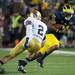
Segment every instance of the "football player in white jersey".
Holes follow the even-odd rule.
[[[24,22],[24,24],[26,27],[26,41],[24,45],[25,49],[26,47],[27,49],[29,52],[29,53],[28,57],[27,56],[25,60],[19,60],[19,66],[18,71],[25,73],[26,72],[24,68],[25,65],[28,64],[29,60],[27,58],[29,57],[30,59],[39,49],[40,51],[40,49],[42,46],[41,47],[42,43],[42,42],[45,36],[47,30],[47,26],[41,21],[41,14],[37,11],[35,10],[30,14],[31,16],[27,18]]]
[[[30,48],[31,52],[29,51],[30,52],[28,57],[25,58],[25,60],[19,60],[19,63],[18,63],[18,71],[22,72],[22,73],[26,73],[26,70],[24,68],[28,63],[44,55],[44,54],[48,52],[51,53],[59,47],[59,42],[57,39],[53,34],[46,34],[46,38],[45,38],[45,41],[43,41],[44,43],[43,43],[43,46],[41,47],[41,49],[39,48],[40,50],[37,49],[37,47],[35,46],[36,49],[31,50]],[[43,28],[42,25],[44,26],[44,28],[47,28],[42,23],[40,23],[40,21],[38,21],[37,19],[36,20],[33,17],[32,18],[30,17],[27,20],[25,20],[25,25],[32,25],[34,30],[34,36],[31,35],[32,34],[30,30],[30,33],[28,34],[30,38],[31,37],[31,38],[36,37],[41,42],[42,41],[41,38],[43,38],[43,36],[42,36],[43,34],[45,32],[43,31]],[[32,16],[36,17],[36,14],[34,13]],[[25,47],[28,47],[28,42],[27,42],[27,45],[25,44]],[[27,40],[29,40],[28,36],[26,36]],[[31,42],[31,46],[34,46],[34,45],[32,44],[33,42]],[[40,28],[39,31],[38,31],[38,28]],[[38,32],[38,34],[35,33]],[[35,24],[36,26],[34,27]],[[42,24],[41,26],[40,24]],[[42,33],[42,31],[44,32]],[[36,51],[34,52],[34,50]],[[36,41],[33,41],[36,42]],[[34,47],[31,47],[34,48]],[[34,44],[36,44],[34,43]],[[39,46],[37,45],[39,47]],[[35,20],[35,21],[34,20]],[[38,22],[39,22],[39,23]],[[40,23],[40,24],[39,23]],[[37,25],[38,24],[38,25]],[[31,28],[31,27],[30,27]],[[46,30],[46,29],[45,29]],[[29,31],[29,30],[28,31]],[[37,36],[37,37],[36,37]],[[34,40],[34,39],[33,39]],[[36,50],[37,49],[37,50]],[[39,63],[40,63],[40,62]]]
[[[24,46],[25,46],[25,49],[27,46],[31,46],[31,48],[33,48],[33,49],[30,49],[31,51],[33,51],[33,52],[36,51],[35,49],[37,49],[37,50],[40,49],[42,41],[44,37],[47,30],[47,27],[46,24],[41,21],[41,14],[40,14],[41,13],[35,10],[33,11],[33,13],[30,14],[30,17],[27,18],[26,20],[24,21],[24,24],[26,28],[26,42]],[[34,42],[34,43],[33,42]],[[33,44],[33,45],[32,45]],[[34,48],[35,47],[35,48]]]
[[[10,60],[14,58],[19,54],[25,50],[28,50],[29,54],[28,57],[30,57],[36,52],[39,50],[40,50],[42,42],[45,36],[47,29],[47,28],[46,24],[41,21],[41,15],[39,11],[36,10],[32,11],[32,12],[28,18],[24,21],[24,24],[26,28],[26,35],[16,47],[11,50],[9,54],[5,56],[0,59],[0,64],[2,65],[6,63]],[[23,68],[24,67],[19,65],[19,70],[20,72]],[[3,69],[0,68],[0,73],[3,73]],[[19,64],[22,63],[20,59]]]

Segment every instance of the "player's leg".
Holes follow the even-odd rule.
[[[18,63],[18,71],[24,73],[26,73],[26,69],[24,67],[30,62],[32,62],[28,59],[30,59],[33,53],[31,53],[29,52],[27,56],[24,60],[19,60]]]
[[[21,43],[19,43],[14,47],[16,48],[11,49],[8,55],[5,56],[0,59],[0,61],[3,65],[4,64],[10,60],[14,58],[22,52],[24,51],[23,45],[25,42],[25,37],[19,42]]]
[[[25,60],[19,60],[18,67],[18,71],[23,72],[21,73],[26,73],[26,70],[24,68],[28,63],[36,59],[31,60],[33,59],[32,58],[37,51],[41,48],[41,44],[35,39],[33,39],[29,42],[29,46],[28,51],[30,52],[28,56],[28,57],[25,58]]]
[[[29,60],[34,60],[35,59],[41,56],[42,55],[46,54],[44,53],[50,54],[51,53],[59,47],[59,42],[56,37],[52,34],[47,34],[46,36],[46,40],[43,47],[41,49],[34,53],[33,54],[31,57],[31,59],[29,57]],[[39,46],[35,45],[36,46],[38,47]],[[32,45],[32,44],[31,43],[31,45]],[[34,48],[34,47],[33,46],[33,48]],[[35,47],[35,49],[36,49],[36,48]]]
[[[53,47],[47,48],[48,51],[44,53],[46,54],[42,54],[38,59],[37,57],[37,62],[41,65],[39,66],[43,68],[44,60],[47,56],[57,49],[59,48],[57,47],[59,46],[55,45]]]
[[[51,45],[51,43],[49,43],[49,38],[51,35],[50,36],[48,35],[47,39],[46,39],[45,45],[40,50],[32,54],[31,57],[27,57],[25,60],[19,60],[19,66],[21,66],[22,67],[22,69],[20,68],[20,70],[22,73],[25,73],[25,71],[23,70],[24,66],[26,66],[28,63],[36,59],[36,58],[42,57],[45,54],[47,57],[48,53],[51,53],[57,47],[57,44],[58,44],[58,39],[56,44],[53,44]],[[51,41],[53,37],[51,38]],[[46,51],[47,51],[47,54],[46,54]],[[55,45],[55,47],[53,47]],[[41,60],[42,62],[43,60]],[[52,43],[53,43],[53,40]],[[48,49],[50,49],[48,50]],[[53,36],[53,35],[52,35]]]
[[[8,55],[4,56],[5,57],[0,58],[0,68],[2,71],[1,65],[5,64],[6,63],[17,56],[18,55],[24,51],[23,45],[25,42],[25,37],[20,41],[21,42],[17,44],[16,47],[11,50]]]
[[[45,58],[55,50],[59,48],[59,42],[56,37],[52,34],[47,34],[46,37],[46,41],[44,45],[39,51],[39,52],[43,53],[41,54],[43,55],[36,60],[40,63],[40,67],[43,67],[43,62]]]
[[[6,73],[5,72],[5,71],[3,67],[2,68],[2,64],[0,64],[0,74]]]

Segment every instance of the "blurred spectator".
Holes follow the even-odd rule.
[[[10,6],[11,2],[11,0],[0,0],[0,7],[3,8],[8,8],[6,7]]]
[[[12,0],[13,5],[12,3],[13,7],[13,9],[12,9],[14,14],[14,11],[16,13],[17,12],[21,12],[22,7],[23,9],[23,3],[24,5],[23,0]]]
[[[3,27],[0,27],[0,48],[4,47],[3,46],[2,44],[3,40],[2,38],[3,36]]]
[[[41,0],[24,0],[25,4],[28,6],[34,6],[39,4],[43,1]]]
[[[0,8],[0,26],[1,28],[4,24],[5,16],[4,16],[2,8]]]
[[[20,41],[21,37],[20,35],[22,35],[20,34],[24,35],[24,32],[21,32],[25,29],[22,24],[23,24],[23,19],[25,19],[29,14],[29,13],[35,9],[39,10],[41,13],[43,17],[43,20],[49,27],[50,25],[50,20],[55,12],[59,10],[61,11],[63,6],[65,5],[63,4],[67,4],[69,3],[68,1],[70,0],[0,0],[0,8],[1,8],[0,11],[0,38],[2,39],[3,36],[3,46],[4,44],[7,45],[10,41],[10,39],[12,43],[14,41],[12,40],[17,41],[16,39],[18,38]],[[72,43],[70,40],[70,42],[74,47],[75,42],[75,38],[74,34],[75,36],[75,31],[73,31],[75,30],[71,31],[73,34],[72,38],[70,34],[70,32],[68,37],[69,38],[71,37],[72,39]],[[51,21],[52,22],[54,23],[56,21],[52,20],[54,21]],[[15,35],[14,39],[12,36],[14,36]],[[2,8],[3,10],[3,14],[2,12]],[[19,17],[18,19],[16,18]],[[10,31],[10,35],[9,33]],[[2,41],[1,39],[0,41]]]
[[[62,11],[62,6],[64,6],[64,4],[68,4],[68,0],[57,0],[56,7],[55,5],[55,10],[59,10]]]
[[[4,16],[2,8],[0,8],[0,47],[2,47],[2,43],[3,39],[2,38],[4,33],[3,32],[4,26],[5,16]]]
[[[22,23],[22,17],[17,11],[15,14],[14,12],[12,16],[11,17],[11,21],[10,30],[11,42],[15,42],[15,46],[18,42],[19,43],[20,40],[22,36],[21,35]]]
[[[5,14],[8,14],[12,12],[12,0],[0,0],[0,6],[3,10]]]
[[[73,35],[73,42],[72,42],[74,49],[75,47],[75,24],[72,29]]]
[[[54,6],[54,8],[53,6],[50,13],[50,17],[57,11],[62,11],[63,6],[66,4],[68,4],[68,0],[57,0],[57,2]]]

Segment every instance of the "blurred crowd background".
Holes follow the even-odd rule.
[[[54,12],[53,10],[56,6],[57,5],[61,2],[65,1],[63,0],[0,0],[0,48],[6,48],[15,46],[25,35],[25,28],[23,22],[24,20],[32,9],[34,8],[38,9],[41,13],[43,17],[43,21],[48,25],[48,28],[50,24],[49,23],[49,19],[52,13],[53,12]],[[71,38],[75,37],[75,34],[74,36],[73,32],[69,31],[67,37],[65,34],[64,37],[61,38],[61,42],[62,40],[64,44],[62,44],[62,47],[75,47],[75,40]],[[68,3],[72,5],[72,6],[75,11],[75,0],[69,0]],[[64,3],[65,3],[68,1],[66,0]],[[67,39],[70,38],[70,40]]]

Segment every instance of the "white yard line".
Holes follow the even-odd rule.
[[[0,48],[0,50],[9,51],[13,48]]]
[[[75,51],[68,51],[59,50],[55,51],[51,54],[57,54],[64,55],[68,56],[69,55],[75,56]]]

